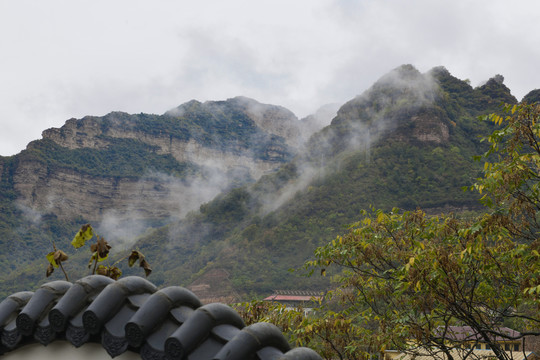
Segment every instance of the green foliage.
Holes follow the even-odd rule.
[[[540,105],[509,105],[505,107],[506,115],[501,116],[495,114],[485,117],[485,120],[493,122],[500,127],[486,138],[490,145],[489,149],[484,155],[484,177],[477,180],[473,187],[483,194],[482,200],[484,204],[494,210],[493,219],[504,226],[514,237],[531,241],[536,241],[540,227],[538,213],[540,205]]]
[[[158,136],[164,136],[185,141],[192,139],[205,146],[226,152],[239,154],[248,152],[258,159],[268,160],[272,159],[283,162],[291,158],[292,152],[285,143],[283,138],[268,134],[259,127],[255,123],[248,115],[245,109],[234,98],[226,101],[200,103],[194,100],[180,106],[162,116],[142,114],[134,116],[134,130]],[[274,154],[279,154],[277,159]]]
[[[533,104],[540,102],[540,89],[530,91],[528,94],[526,94],[522,100],[522,103]]]
[[[193,164],[177,162],[172,155],[163,155],[157,154],[157,149],[137,140],[129,139],[111,139],[111,145],[103,149],[80,148],[74,149],[69,149],[61,146],[48,138],[31,143],[29,147],[18,156],[18,161],[38,161],[45,164],[50,173],[59,168],[72,170],[94,176],[105,177],[133,177],[138,178],[152,171],[160,172],[183,177],[198,170]]]
[[[42,272],[43,261],[42,255],[50,252],[50,241],[56,241],[64,246],[70,241],[61,241],[57,239],[67,239],[73,234],[81,219],[62,220],[57,218],[54,214],[46,214],[35,213],[16,202],[17,193],[14,187],[13,176],[20,158],[14,157],[0,157],[0,246],[2,250],[0,254],[0,264],[4,270],[1,282],[0,297],[35,286],[43,279]],[[63,255],[57,253],[57,259],[62,259]],[[54,251],[52,257],[54,262],[54,255]]]
[[[538,143],[540,108],[526,105],[510,105],[505,108],[507,116],[492,115],[487,117],[499,126],[505,124],[488,138],[492,148],[483,156],[487,160],[498,154],[497,161],[486,162],[484,176],[472,187],[485,194],[483,200],[488,207],[486,213],[472,219],[464,219],[450,215],[428,216],[420,210],[402,212],[397,209],[387,212],[382,211],[364,212],[360,221],[352,225],[348,233],[317,249],[314,260],[306,262],[306,268],[326,275],[332,268],[337,286],[329,295],[338,301],[338,313],[350,321],[348,331],[356,336],[349,340],[353,348],[373,344],[371,351],[395,349],[414,355],[427,355],[442,358],[452,358],[451,351],[459,351],[462,358],[473,356],[470,347],[471,339],[460,340],[453,336],[451,326],[469,326],[479,337],[472,340],[487,343],[496,357],[501,360],[511,359],[496,338],[516,340],[528,334],[540,336],[538,310],[540,306],[540,243],[537,224],[539,204],[538,178],[540,159],[540,149]],[[500,330],[501,325],[510,323],[522,334],[516,338]],[[334,337],[324,341],[334,341],[341,336],[342,330],[336,328]],[[338,352],[340,358],[355,358],[357,352],[343,356]]]
[[[47,166],[50,173],[62,168],[93,176],[138,177],[153,170],[181,177],[205,171],[190,164],[177,162],[172,156],[159,154],[158,148],[133,139],[110,138],[107,131],[143,132],[172,143],[176,140],[197,140],[205,145],[222,151],[253,154],[255,159],[266,158],[285,163],[278,171],[264,176],[255,184],[224,193],[179,223],[173,223],[147,234],[139,242],[141,250],[151,258],[165,285],[189,284],[194,278],[212,268],[227,269],[238,292],[262,294],[277,288],[319,289],[328,286],[328,278],[302,278],[298,272],[290,273],[288,269],[300,266],[319,245],[343,232],[347,225],[357,220],[362,209],[374,206],[389,212],[395,205],[410,211],[422,206],[427,212],[477,210],[480,195],[461,191],[462,186],[469,186],[481,173],[482,165],[471,160],[473,155],[485,152],[489,144],[480,142],[479,135],[485,136],[495,127],[491,122],[478,122],[475,116],[497,110],[501,101],[509,95],[508,89],[498,82],[482,88],[475,88],[440,69],[425,77],[409,65],[397,71],[404,82],[381,81],[369,91],[344,105],[331,125],[312,138],[305,153],[290,162],[292,150],[286,147],[283,139],[270,136],[256,126],[241,103],[235,100],[201,103],[193,101],[163,115],[112,113],[104,117],[75,120],[77,129],[82,129],[85,121],[94,121],[103,132],[98,140],[109,143],[108,148],[67,150],[46,139],[31,143],[26,151],[15,157],[2,159],[1,202],[0,241],[7,250],[23,255],[31,247],[38,254],[47,253],[50,239],[55,240],[63,249],[84,219],[61,221],[48,214],[43,215],[44,222],[34,225],[25,222],[21,209],[13,204],[16,197],[12,179],[19,162],[36,161]],[[26,287],[24,281],[39,282],[40,277],[18,281],[39,271],[30,259],[14,264],[4,255],[6,267],[15,273],[5,278],[5,288],[20,290]],[[419,141],[414,132],[423,124],[422,130],[440,126],[448,130],[448,138],[439,142]],[[408,84],[415,84],[430,90],[422,93]]]
[[[443,67],[433,68],[430,73],[440,87],[442,91],[440,95],[440,100],[445,100],[441,103],[445,108],[453,121],[466,112],[474,116],[483,115],[489,112],[498,112],[502,104],[507,103],[514,104],[518,101],[511,94],[509,89],[504,85],[502,76],[498,75],[491,79],[485,84],[476,88],[472,88],[468,82],[458,79],[453,76]]]
[[[328,278],[302,278],[300,273],[287,271],[301,265],[317,247],[339,234],[358,218],[362,210],[371,206],[389,211],[396,206],[408,210],[423,208],[430,213],[445,211],[480,211],[479,194],[462,191],[463,187],[470,186],[481,173],[482,165],[473,160],[473,156],[486,151],[489,146],[479,138],[492,130],[495,125],[476,119],[476,115],[486,110],[487,99],[491,99],[490,106],[499,102],[446,72],[431,75],[438,86],[420,102],[417,91],[411,86],[395,87],[393,82],[381,82],[366,93],[343,106],[333,123],[311,139],[304,153],[275,172],[264,176],[255,183],[221,195],[180,223],[149,235],[143,240],[145,252],[158,259],[158,270],[187,284],[197,276],[212,268],[226,269],[231,275],[231,280],[239,292],[264,294],[277,288],[320,289],[328,286]],[[431,126],[448,128],[448,137],[438,142],[417,140],[415,130],[429,131]],[[406,67],[404,76],[421,85],[433,81]],[[167,254],[156,254],[151,250],[154,243],[167,243],[170,247]],[[371,139],[365,138],[366,129],[370,129]],[[201,104],[193,103],[194,108],[201,108]]]
[[[308,268],[328,271],[330,267],[338,267],[335,277],[338,286],[330,295],[339,300],[340,314],[351,322],[350,326],[357,335],[350,345],[377,344],[375,350],[396,349],[415,355],[423,353],[439,357],[455,349],[463,351],[463,341],[452,339],[450,326],[468,325],[480,336],[480,341],[488,343],[499,359],[507,359],[508,356],[494,339],[494,335],[508,338],[499,330],[500,322],[511,318],[521,331],[536,329],[540,320],[538,313],[529,311],[540,306],[536,293],[539,284],[540,257],[538,253],[540,242],[521,244],[511,240],[505,227],[494,226],[489,216],[484,216],[473,222],[462,220],[452,216],[427,216],[422,211],[400,212],[396,209],[389,213],[381,211],[366,213],[363,219],[352,226],[348,233],[317,249],[316,260],[305,263]]]
[[[358,329],[351,326],[352,321],[338,312],[326,310],[323,315],[316,313],[306,314],[303,308],[291,308],[282,304],[263,301],[253,301],[249,303],[242,303],[233,305],[248,325],[259,322],[269,322],[278,326],[291,343],[298,347],[303,346],[308,347],[316,351],[325,359],[329,360],[336,359],[365,359],[369,357],[371,347],[369,343],[357,344],[354,340],[359,336],[354,332]]]

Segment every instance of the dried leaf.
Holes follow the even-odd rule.
[[[93,252],[97,251],[98,255],[100,259],[99,261],[101,261],[107,257],[110,249],[111,249],[111,247],[105,239],[101,237],[98,237],[98,238],[95,249]]]
[[[148,262],[144,259],[142,259],[139,264],[144,270],[145,272],[145,276],[147,277],[151,274],[152,270]]]
[[[68,255],[64,252],[61,250],[57,250],[54,254],[53,258],[54,260],[57,264],[60,262],[65,261],[68,259]]]
[[[49,264],[46,271],[46,277],[49,277],[54,271],[54,266],[51,264]]]
[[[99,265],[96,270],[96,274],[106,276],[108,276],[109,270],[108,272],[108,268],[102,265]]]
[[[129,267],[132,267],[139,258],[144,258],[144,257],[139,251],[135,250],[134,249],[128,259],[128,263]]]
[[[75,236],[71,243],[75,248],[79,248],[85,245],[86,241],[91,239],[94,235],[93,230],[90,224],[84,224],[79,231]]]
[[[117,267],[110,267],[109,270],[109,274],[108,276],[113,279],[116,280],[122,275],[122,271]]]

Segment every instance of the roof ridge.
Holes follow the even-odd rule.
[[[64,281],[49,282],[44,284],[34,292],[15,293],[0,302],[0,354],[17,349],[29,341],[38,341],[45,346],[57,338],[64,338],[77,347],[89,341],[92,334],[101,335],[96,337],[111,357],[117,356],[129,349],[138,352],[142,358],[162,358],[166,355],[172,359],[180,359],[195,352],[209,354],[210,358],[219,359],[225,348],[240,354],[238,359],[255,357],[261,360],[279,358],[288,359],[323,360],[312,349],[299,347],[291,350],[284,336],[278,328],[271,324],[259,323],[247,327],[234,309],[222,303],[202,305],[196,295],[186,288],[175,286],[159,289],[154,284],[140,277],[126,277],[114,282],[102,275],[90,275],[72,284]],[[259,331],[272,334],[268,341],[254,342],[251,336]],[[183,356],[178,355],[181,347]]]

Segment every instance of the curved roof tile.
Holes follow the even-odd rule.
[[[143,278],[132,276],[115,281],[100,275],[90,275],[72,284],[65,281],[54,281],[46,283],[34,292],[18,292],[0,302],[0,354],[13,350],[33,340],[46,345],[58,338],[67,340],[77,347],[91,341],[98,341],[112,358],[128,350],[139,353],[142,359],[239,359],[267,360],[284,359],[313,360],[322,359],[313,350],[306,348],[292,349],[279,329],[271,323],[258,323],[246,327],[240,316],[230,307],[220,303],[203,305],[193,293],[185,288],[174,286],[158,290],[155,285]]]

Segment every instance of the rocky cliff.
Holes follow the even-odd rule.
[[[282,107],[263,104],[251,99],[240,97],[224,101],[203,103],[191,101],[161,115],[138,114],[132,115],[116,111],[103,117],[90,116],[80,119],[70,119],[60,128],[53,128],[43,131],[43,139],[32,143],[18,156],[13,174],[13,186],[19,195],[18,204],[45,213],[51,213],[61,218],[81,216],[90,220],[99,220],[112,213],[121,218],[160,219],[183,216],[230,186],[257,179],[264,174],[269,173],[294,156],[301,139],[300,123],[293,113]],[[126,165],[126,157],[133,157]]]
[[[116,246],[131,240],[152,261],[153,277],[164,284],[190,284],[198,275],[217,274],[211,270],[225,270],[232,287],[248,292],[264,293],[275,288],[309,286],[305,278],[297,279],[287,270],[301,265],[313,253],[313,249],[346,230],[347,225],[359,220],[362,209],[375,208],[427,209],[431,212],[473,210],[479,206],[477,194],[460,190],[480,174],[481,166],[472,156],[485,153],[485,144],[478,139],[492,132],[493,124],[477,120],[477,116],[500,110],[501,102],[516,102],[500,75],[475,88],[439,67],[423,74],[408,64],[392,71],[359,96],[342,105],[329,125],[318,131],[301,147],[303,139],[314,130],[312,124],[327,124],[335,109],[322,119],[310,118],[300,122],[289,110],[243,98],[212,102],[190,101],[162,115],[112,113],[105,116],[69,120],[62,128],[45,130],[42,140],[31,142],[25,151],[13,157],[0,158],[0,263],[7,272],[1,279],[3,290],[20,291],[19,284],[39,281],[45,268],[34,267],[51,249],[51,240],[65,248],[84,217]],[[140,238],[124,232],[134,223],[119,227],[119,220],[150,220],[144,229],[154,227]],[[179,218],[191,209],[198,209],[182,219],[157,228],[156,223]],[[211,281],[206,279],[194,285],[205,289]],[[220,272],[211,282],[216,284],[226,278]],[[526,99],[538,99],[538,92],[531,92]],[[120,228],[124,238],[113,238]]]

